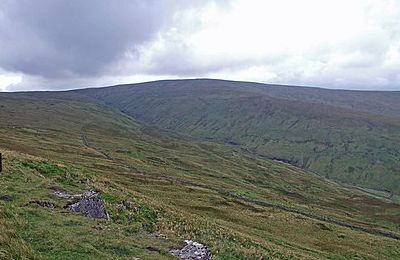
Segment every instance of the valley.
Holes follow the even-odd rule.
[[[270,118],[247,119],[246,105],[219,99],[220,93],[210,92],[206,99],[197,94],[198,102],[209,102],[205,107],[173,92],[165,99],[163,92],[158,89],[137,96],[108,88],[61,92],[0,93],[0,149],[4,157],[0,196],[0,258],[107,259],[113,258],[130,259],[134,256],[143,259],[174,259],[170,249],[180,247],[185,238],[200,242],[209,247],[215,259],[339,259],[349,258],[392,259],[399,257],[400,207],[394,197],[372,196],[363,190],[327,179],[314,165],[334,154],[341,163],[344,156],[357,149],[353,146],[341,157],[338,144],[331,140],[332,148],[300,167],[267,158],[289,158],[283,150],[293,151],[293,157],[311,151],[326,132],[315,133],[310,147],[301,142],[290,142],[286,146],[278,128],[287,125],[287,137],[300,138],[299,130],[309,123],[309,130],[316,126],[307,118],[318,115],[307,113],[306,123],[290,121],[277,124],[279,115],[292,115],[298,107],[287,104],[287,110],[272,113]],[[381,154],[376,149],[374,134],[382,130],[389,140],[396,140],[397,119],[389,115],[379,119],[364,112],[348,112],[349,121],[335,132],[357,135],[353,123],[373,127],[354,142],[370,140],[367,146],[374,148],[372,158],[379,158],[388,165],[395,165],[397,146],[384,142],[378,144],[393,152],[393,157]],[[65,207],[65,200],[54,195],[55,190],[76,194],[92,188],[98,191],[110,216],[110,220],[95,220],[69,212]],[[239,130],[245,129],[249,134],[251,123],[266,122],[261,128],[278,140],[276,146],[268,145],[255,148],[256,139],[240,138]],[[389,171],[382,182],[373,182],[373,178],[362,184],[376,188],[381,185],[396,192],[396,180],[399,176]],[[365,159],[356,152],[341,168]],[[339,108],[330,119],[341,120],[347,108]],[[266,104],[276,107],[275,101],[266,97],[256,108],[262,108]],[[30,202],[45,201],[56,205],[53,210]],[[240,112],[248,122],[229,121]],[[214,109],[216,119],[210,120],[207,108]],[[134,205],[135,210],[120,207],[128,201]],[[197,111],[204,117],[197,123],[192,123],[197,117]],[[348,171],[342,180],[352,183]],[[326,114],[323,109],[318,109],[319,117],[324,118]],[[223,105],[219,110],[213,96]],[[112,100],[111,92],[121,95]],[[335,164],[330,174],[338,171]],[[208,120],[213,131],[208,132]],[[137,91],[151,91],[149,87]],[[225,96],[229,90],[221,88]],[[244,91],[243,100],[249,99]],[[135,92],[137,87],[126,89]],[[133,98],[125,101],[122,96]],[[177,109],[169,109],[173,103]],[[360,174],[356,168],[352,173]]]
[[[399,162],[400,154],[400,122],[398,102],[400,92],[372,92],[329,90],[291,86],[278,86],[245,82],[200,79],[196,80],[161,81],[96,89],[81,90],[77,92],[95,99],[119,110],[144,124],[201,139],[240,147],[248,151],[267,158],[280,160],[340,182],[400,195]]]

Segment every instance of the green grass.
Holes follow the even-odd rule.
[[[27,162],[23,163],[23,166],[31,168],[36,170],[45,177],[49,177],[60,176],[63,174],[65,174],[66,170],[60,167],[55,165],[48,162],[37,162],[29,161],[31,162]]]
[[[100,100],[147,124],[194,137],[237,146],[259,155],[284,161],[302,168],[307,169],[334,180],[379,190],[386,190],[400,195],[400,177],[399,173],[400,157],[400,106],[400,92],[374,92],[338,91],[308,88],[262,85],[253,83],[209,80],[180,80],[176,81],[162,81],[98,89],[89,89],[77,92]]]
[[[233,192],[243,197],[293,208],[371,228],[400,233],[399,220],[400,205],[387,200],[375,198],[360,190],[347,187],[286,164],[262,158],[239,148],[174,136],[164,132],[144,127],[114,110],[71,93],[43,94],[21,94],[2,100],[4,107],[0,114],[0,148],[4,158],[3,171],[0,175],[1,195],[10,195],[13,201],[0,201],[0,255],[9,258],[78,259],[131,259],[135,257],[142,259],[173,259],[168,250],[181,246],[184,239],[192,239],[208,245],[216,259],[343,259],[347,258],[394,259],[400,256],[398,241],[319,221],[296,214],[228,196],[226,192]],[[67,201],[54,196],[52,191],[60,189],[70,193],[79,193],[89,188],[94,188],[99,191],[111,216],[111,221],[88,219],[80,215],[67,212],[64,208]],[[28,202],[36,200],[53,202],[57,207],[53,211]],[[121,209],[120,205],[123,201],[132,203],[134,209]],[[154,230],[165,234],[168,239],[158,239],[153,234]]]

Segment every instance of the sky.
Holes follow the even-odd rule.
[[[0,91],[45,90],[57,90],[101,86],[166,79],[195,78],[212,78],[280,84],[299,85],[345,89],[376,90],[400,90],[400,0],[189,0],[100,0],[0,0]]]

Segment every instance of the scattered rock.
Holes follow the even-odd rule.
[[[9,195],[1,195],[0,198],[1,201],[9,202],[12,201],[12,197]]]
[[[35,200],[34,201],[30,201],[29,204],[36,204],[40,206],[45,208],[54,209],[56,208],[55,204],[47,201],[43,201]]]
[[[90,190],[83,192],[85,193],[77,194],[69,194],[63,191],[54,191],[54,195],[60,198],[69,199],[79,199],[91,197],[99,195],[98,194],[98,192],[94,189],[88,189]]]
[[[185,240],[185,241],[187,245],[181,249],[174,249],[170,251],[173,255],[183,260],[211,260],[212,256],[210,251],[207,246],[204,245],[200,243],[190,240]]]
[[[88,197],[97,196],[98,194],[98,193],[95,189],[91,189],[87,191],[86,191],[82,194],[75,195],[75,197],[77,196],[84,197]]]
[[[67,209],[73,212],[79,213],[86,216],[86,217],[98,219],[109,219],[109,216],[105,208],[103,201],[97,196],[92,196],[90,197],[86,197],[81,199],[77,202],[72,204],[67,205]]]
[[[317,225],[320,229],[328,231],[333,231],[329,226],[323,223],[317,223]]]
[[[131,210],[135,212],[137,212],[139,210],[140,206],[139,207],[136,203],[129,201],[120,201],[122,202],[118,204],[118,208],[122,210]]]
[[[122,203],[119,204],[117,204],[117,208],[119,212],[120,212],[127,209],[126,208]]]
[[[129,201],[123,201],[117,205],[118,210],[121,212],[125,210],[129,211],[128,214],[128,220],[130,220],[130,221],[134,219],[134,213],[138,212],[140,208],[140,206],[139,206],[133,202]]]
[[[158,232],[154,232],[156,233],[152,233],[151,236],[156,238],[164,240],[167,239],[166,235],[163,234]]]
[[[92,227],[93,229],[98,230],[103,230],[103,227],[101,225],[97,224],[97,225]]]
[[[70,198],[71,195],[66,193],[62,191],[54,191],[54,192],[53,194],[58,197],[61,198],[67,199]]]
[[[152,246],[150,246],[146,247],[147,250],[155,252],[161,253],[161,250],[157,248]]]
[[[126,149],[119,149],[115,151],[118,153],[128,153],[128,154],[132,153],[130,150]]]

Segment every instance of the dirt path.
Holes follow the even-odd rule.
[[[110,160],[114,160],[114,158],[108,153],[101,148],[96,146],[96,145],[90,143],[87,137],[85,132],[85,128],[90,124],[88,123],[89,124],[85,124],[81,127],[80,134],[83,145],[101,154],[106,158]]]

